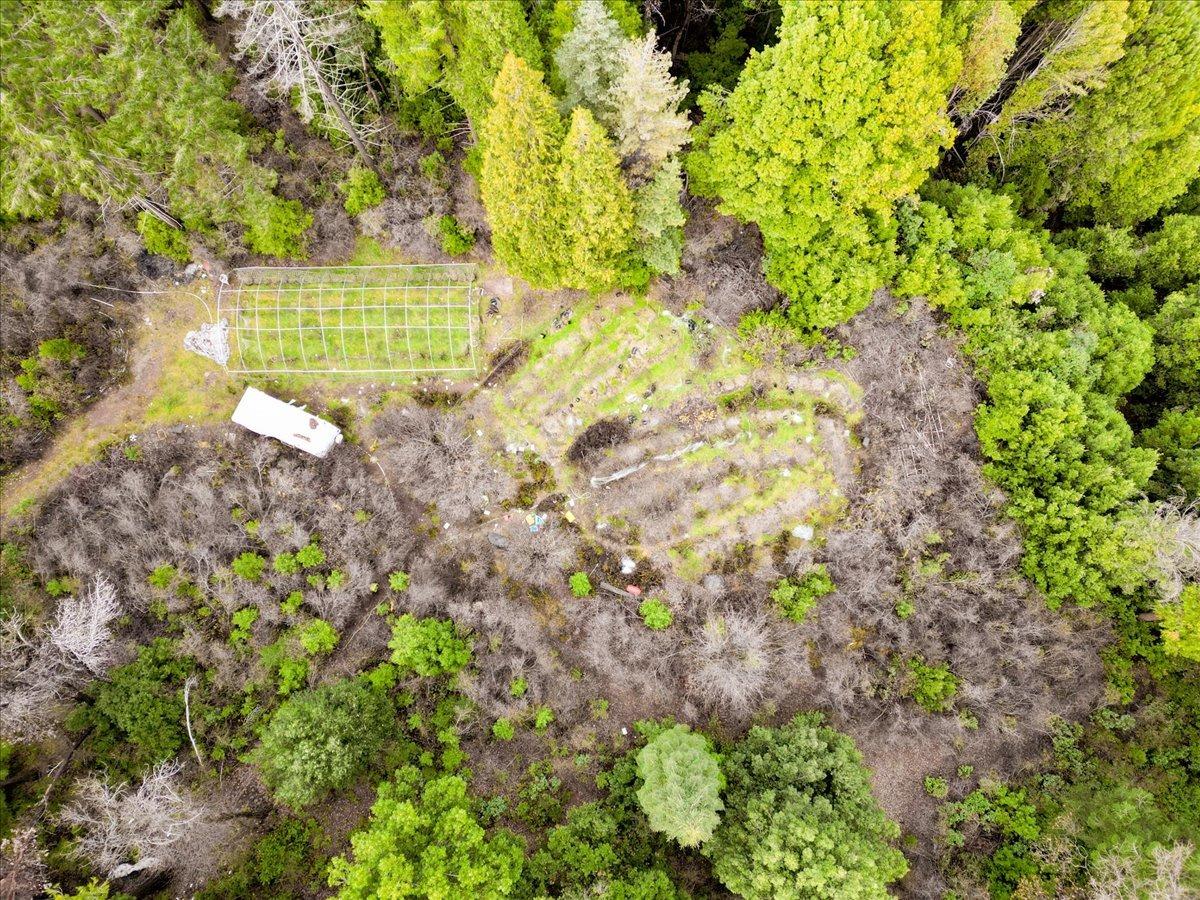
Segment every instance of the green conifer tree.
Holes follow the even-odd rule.
[[[953,22],[942,17],[941,4],[885,2],[858,4],[798,2],[785,5],[777,44],[751,56],[735,90],[724,100],[712,93],[701,101],[707,118],[694,137],[697,147],[688,164],[695,191],[720,195],[722,211],[759,224],[766,245],[768,278],[793,300],[787,315],[800,327],[822,327],[839,323],[862,308],[893,269],[891,206],[895,200],[918,187],[952,134],[944,109],[946,96],[957,79],[961,61]]]
[[[719,794],[722,782],[719,766],[704,737],[692,732],[685,726],[678,725],[654,737],[637,755],[638,773],[644,783],[637,793],[638,801],[648,818],[652,830],[665,833],[684,847],[694,847],[708,840],[719,823],[719,814],[723,807]]]
[[[520,0],[491,0],[481,3],[470,0],[416,0],[410,4],[388,0],[369,0],[361,14],[378,27],[385,52],[397,68],[398,77],[406,93],[412,97],[435,85],[442,88],[465,113],[472,128],[478,129],[490,105],[490,91],[507,53],[513,53],[539,69],[542,64],[542,49],[527,20]]]
[[[633,222],[633,201],[622,176],[617,152],[589,110],[578,106],[572,113],[571,123],[563,145],[557,177],[559,241],[566,243],[561,282],[565,286],[597,292],[612,287],[619,277],[623,259],[631,247]]]
[[[561,232],[557,189],[558,164],[563,138],[563,126],[552,96],[542,82],[542,75],[520,58],[509,53],[493,86],[493,105],[486,116],[481,135],[484,147],[480,187],[481,195],[491,222],[493,247],[497,257],[515,273],[537,286],[555,286],[561,282],[564,238]]]
[[[670,158],[660,167],[650,182],[637,190],[634,195],[635,219],[635,238],[641,258],[653,272],[670,275],[678,274],[683,243],[683,228],[687,218],[679,202],[683,188],[681,164],[677,158]]]
[[[1008,98],[999,116],[973,149],[972,172],[979,173],[982,158],[990,158],[997,177],[1011,183],[1026,210],[1046,214],[1062,207],[1071,219],[1129,226],[1148,219],[1180,198],[1200,172],[1200,6],[1161,0],[1149,2],[1084,3],[1077,13],[1060,21],[1046,20],[1040,26],[1058,36],[1032,74]]]

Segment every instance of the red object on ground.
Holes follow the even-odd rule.
[[[626,591],[634,596],[639,596],[643,593],[639,586],[633,585],[627,585]]]

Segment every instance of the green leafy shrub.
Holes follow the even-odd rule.
[[[694,847],[708,840],[719,822],[723,805],[719,796],[723,781],[716,756],[710,750],[708,741],[681,724],[657,734],[637,755],[638,773],[644,784],[637,793],[638,801],[646,815],[652,830],[664,833],[684,847]]]
[[[904,875],[908,869],[904,856],[889,843],[899,836],[899,828],[884,816],[871,794],[869,775],[851,738],[824,726],[820,714],[805,714],[778,728],[755,727],[725,756],[725,815],[702,852],[712,861],[714,874],[728,889],[750,900],[787,897],[887,897],[886,885]]]
[[[178,573],[176,568],[168,563],[155,568],[148,577],[148,583],[153,587],[163,590],[169,589],[173,584]]]
[[[371,900],[382,897],[434,897],[494,900],[512,895],[519,882],[525,857],[521,840],[503,829],[489,836],[473,812],[465,779],[451,774],[425,781],[417,769],[408,767],[398,770],[392,780],[381,784],[368,826],[351,836],[352,855],[334,859],[329,868],[329,884],[338,889],[339,900]]]
[[[320,870],[322,859],[320,849],[326,839],[315,821],[285,818],[255,844],[253,850],[228,874],[209,883],[195,895],[195,900],[251,900],[264,896],[283,896],[285,892],[278,889],[285,886],[292,889],[289,893],[299,894]],[[263,888],[275,888],[269,892]]]
[[[927,794],[936,799],[943,799],[948,795],[949,787],[947,781],[943,778],[932,776],[926,776],[924,779],[924,788]]]
[[[375,172],[364,166],[354,165],[349,169],[346,179],[337,186],[345,198],[344,207],[348,215],[355,216],[367,209],[377,206],[386,198],[386,191]]]
[[[192,255],[183,232],[168,225],[148,212],[140,212],[137,218],[137,231],[142,235],[146,249],[150,253],[166,257],[181,263],[187,263]]]
[[[279,800],[297,808],[313,804],[331,790],[345,788],[377,758],[393,727],[392,707],[389,699],[358,680],[346,680],[297,693],[283,702],[264,730],[260,745],[248,757],[259,769],[264,781]]]
[[[462,225],[454,216],[447,214],[440,218],[438,224],[438,231],[443,251],[450,255],[455,256],[466,254],[474,247],[476,239],[474,232]]]
[[[777,583],[770,595],[772,601],[785,617],[796,622],[802,622],[819,598],[828,594],[835,590],[835,585],[824,564],[816,564],[802,576],[786,578]]]
[[[276,572],[283,575],[290,575],[297,574],[300,570],[300,564],[295,554],[288,552],[282,552],[274,557],[273,563],[273,567]]]
[[[73,713],[69,723],[75,729],[94,728],[89,741],[103,765],[133,774],[176,755],[184,742],[184,705],[182,695],[184,681],[192,671],[194,664],[190,658],[177,656],[174,642],[166,638],[159,638],[139,649],[136,660],[112,670],[107,681],[98,681],[89,686],[90,702]]]
[[[311,225],[313,218],[297,200],[284,200],[264,191],[248,191],[241,212],[241,220],[246,225],[245,239],[247,246],[252,252],[268,256],[284,258],[303,258],[306,252],[304,234]]]
[[[295,590],[290,592],[281,604],[281,610],[285,615],[294,616],[298,613],[303,602],[303,594],[300,590]]]
[[[515,729],[511,721],[506,718],[500,718],[492,725],[492,733],[495,738],[502,741],[511,741],[515,735]]]
[[[907,600],[901,598],[895,605],[895,613],[898,618],[903,621],[915,614],[916,610],[914,604]]]
[[[569,581],[570,588],[574,596],[582,598],[590,595],[593,589],[591,583],[587,574],[580,571],[571,575]]]
[[[907,666],[910,682],[907,688],[907,692],[915,702],[927,711],[933,713],[949,711],[961,680],[950,671],[948,664],[927,665],[922,658],[917,657],[909,660]]]
[[[236,557],[231,565],[232,571],[238,576],[248,581],[256,581],[260,579],[265,569],[266,561],[261,555],[251,552],[245,552]]]
[[[389,574],[388,579],[389,586],[392,591],[398,592],[402,592],[408,589],[410,582],[409,574],[402,571],[396,571]]]
[[[662,630],[668,628],[673,622],[673,614],[670,608],[660,600],[648,598],[639,603],[638,612],[647,628],[654,630]]]
[[[1160,619],[1160,629],[1164,653],[1200,663],[1200,583],[1185,586],[1179,598],[1173,603],[1159,603],[1157,609]]]
[[[417,619],[410,614],[405,614],[397,619],[393,626],[392,637],[388,646],[392,650],[391,661],[397,665],[401,671],[427,677],[456,673],[467,665],[471,658],[471,649],[468,643],[459,637],[454,623],[450,620],[426,619]]]
[[[60,337],[44,340],[38,344],[38,355],[40,359],[51,360],[66,364],[70,364],[83,359],[87,357],[87,348],[67,338]]]
[[[518,801],[514,810],[516,818],[531,828],[540,829],[561,820],[570,795],[548,760],[544,760],[530,765],[521,778],[518,789]]]
[[[509,694],[514,698],[520,698],[527,692],[528,686],[527,680],[522,676],[518,676],[511,681],[509,688]]]
[[[259,611],[256,607],[250,606],[236,611],[231,618],[232,627],[229,637],[229,643],[236,645],[243,643],[249,639],[252,627],[259,617]]]
[[[297,562],[305,569],[310,569],[318,567],[322,565],[327,561],[326,554],[317,541],[314,540],[296,552],[295,557]]]
[[[309,655],[317,655],[330,653],[337,645],[339,638],[336,629],[326,621],[320,619],[316,619],[302,626],[297,633],[297,637],[301,645]]]
[[[537,709],[534,719],[534,729],[540,732],[545,731],[555,720],[555,715],[553,709],[547,706],[542,706]]]

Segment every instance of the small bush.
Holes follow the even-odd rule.
[[[935,713],[947,711],[951,705],[961,680],[950,671],[948,664],[927,665],[920,657],[909,659],[908,670],[912,680],[908,692],[915,702],[927,711]]]
[[[895,605],[895,613],[900,620],[906,620],[914,614],[916,610],[914,605],[909,600],[899,600]]]
[[[476,239],[475,234],[460,223],[454,216],[447,214],[439,218],[438,229],[442,249],[449,255],[456,256],[466,254],[474,247]]]
[[[506,718],[500,718],[492,725],[492,734],[497,740],[506,741],[511,741],[515,735],[515,729],[512,722]]]
[[[367,209],[377,206],[386,198],[386,191],[375,172],[365,167],[355,165],[350,168],[346,179],[339,184],[339,189],[345,198],[344,207],[348,215],[355,216]]]
[[[435,150],[419,159],[419,167],[424,176],[435,183],[440,183],[445,180],[447,171],[447,160],[441,152]]]
[[[245,239],[248,248],[253,252],[268,256],[288,258],[302,258],[305,254],[304,232],[312,225],[313,216],[306,212],[300,202],[295,200],[284,200],[264,191],[248,191],[242,208],[241,219],[246,228]]]
[[[69,339],[60,337],[46,340],[39,343],[38,348],[38,356],[44,360],[52,360],[68,365],[87,357],[87,348]]]
[[[327,621],[316,619],[301,627],[297,634],[300,643],[308,654],[313,655],[325,654],[331,652],[337,645],[339,638],[337,631]]]
[[[512,680],[509,686],[509,693],[514,698],[520,698],[527,692],[528,686],[527,680],[523,676],[518,676]]]
[[[539,732],[545,731],[555,720],[555,715],[553,710],[547,706],[542,706],[537,709],[534,720],[534,729]]]
[[[293,590],[281,604],[281,610],[286,615],[293,616],[297,614],[303,602],[303,593],[298,590]]]
[[[281,705],[264,730],[260,746],[250,754],[250,759],[260,770],[264,781],[281,801],[297,808],[311,804],[333,789],[345,788],[367,767],[380,752],[394,721],[390,701],[358,680],[347,680],[296,694]]]
[[[389,647],[392,651],[391,661],[404,672],[411,672],[424,677],[456,673],[468,664],[471,658],[471,647],[459,637],[453,621],[434,619],[418,619],[407,613],[395,622]]]
[[[246,552],[239,555],[233,562],[231,566],[233,572],[239,577],[248,581],[257,581],[262,575],[266,565],[266,559],[257,553]]]
[[[243,643],[249,639],[252,627],[259,617],[259,610],[255,607],[249,606],[236,611],[231,618],[232,626],[229,638],[229,643],[235,645]]]
[[[639,612],[646,627],[652,630],[662,630],[668,628],[673,622],[673,614],[668,606],[658,599],[645,599],[639,606]]]
[[[570,576],[569,582],[570,588],[574,596],[582,598],[590,595],[593,589],[587,574],[583,572],[577,572]]]
[[[932,797],[938,799],[944,799],[948,794],[948,784],[946,780],[942,778],[933,776],[926,776],[924,779],[924,788],[927,794]]]
[[[317,541],[313,540],[307,545],[296,552],[295,557],[297,561],[303,568],[308,569],[314,568],[323,565],[326,561],[326,554],[320,546]]]
[[[137,231],[143,238],[146,250],[150,253],[166,257],[180,263],[187,263],[192,256],[183,232],[168,225],[148,212],[141,212],[137,219]]]
[[[402,592],[408,589],[410,582],[410,577],[408,573],[401,571],[396,571],[389,574],[388,579],[388,583],[391,590],[397,592]]]
[[[823,563],[814,566],[802,576],[786,578],[780,581],[771,592],[770,596],[773,603],[786,618],[801,623],[819,598],[832,592],[836,588]]]
[[[274,557],[273,563],[273,567],[276,572],[282,575],[290,575],[297,574],[300,570],[300,565],[294,553],[283,552]]]
[[[148,577],[148,583],[153,587],[163,590],[170,588],[174,581],[177,575],[177,570],[173,565],[165,564],[155,568]]]

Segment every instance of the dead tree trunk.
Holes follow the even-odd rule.
[[[344,110],[313,58],[295,20],[289,18],[289,25],[298,48],[311,72],[326,105],[333,110],[341,125],[350,139],[357,153],[373,172],[382,179],[383,175],[376,162],[366,147],[357,129]]]

